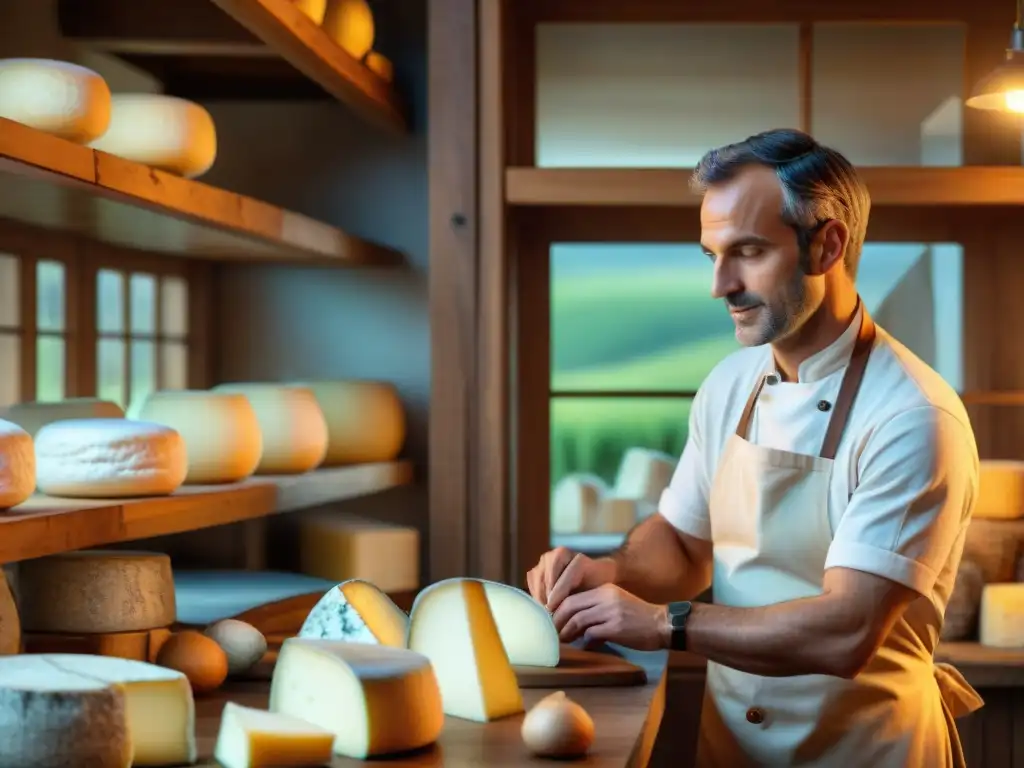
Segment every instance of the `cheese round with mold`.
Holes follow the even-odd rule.
[[[23,429],[10,421],[0,420],[0,509],[5,509],[19,505],[31,496],[35,488],[36,480],[36,463],[32,437]]]
[[[103,135],[111,120],[111,93],[107,83],[99,74],[87,68],[69,62],[35,58],[0,59],[0,117],[8,119],[73,142],[85,144]]]
[[[53,422],[42,428],[36,436],[35,445],[38,490],[49,495],[76,498],[117,498],[168,495],[182,485],[187,473],[187,453],[184,440],[177,431],[169,427],[148,422],[122,419],[83,419]]]

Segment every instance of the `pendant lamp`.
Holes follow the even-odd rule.
[[[980,80],[975,86],[970,97],[965,102],[966,106],[979,109],[1000,111],[1015,114],[1024,114],[1024,0],[1017,0],[1016,20],[1011,35],[1010,46],[1006,51],[1006,61]]]

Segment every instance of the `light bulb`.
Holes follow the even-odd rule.
[[[1005,103],[1008,110],[1015,113],[1024,113],[1024,90],[1010,90],[1005,93]]]

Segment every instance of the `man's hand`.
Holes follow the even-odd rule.
[[[662,649],[668,647],[670,628],[665,606],[648,603],[612,584],[606,584],[600,587],[566,597],[555,612],[553,618],[563,643],[572,642],[582,636],[586,643],[603,642],[614,642],[632,649],[647,651]]]
[[[544,554],[536,566],[527,573],[527,581],[531,595],[551,612],[555,611],[566,597],[574,592],[591,589],[614,581],[615,573],[615,563],[607,558],[595,560],[584,555],[574,553],[564,547],[559,547]]]

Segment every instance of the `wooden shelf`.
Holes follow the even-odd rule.
[[[318,470],[304,475],[280,477],[254,477],[241,483],[224,486],[184,486],[171,496],[140,499],[86,500],[56,498],[37,495],[16,508],[0,513],[0,563],[13,562],[68,551],[189,531],[282,513],[379,492],[410,483],[412,479],[412,463],[397,461]]]
[[[266,261],[337,266],[394,266],[406,261],[400,252],[354,237],[334,227],[251,198],[163,172],[46,134],[0,117],[0,216],[40,227],[67,230],[116,246],[179,256],[220,260]]]
[[[936,651],[935,658],[936,662],[946,662],[956,667],[974,687],[1024,687],[1024,648],[1016,649],[1007,649],[984,646],[976,642],[941,642]]]
[[[973,391],[960,394],[962,401],[967,405],[1008,406],[1017,407],[1024,406],[1024,391]]]
[[[506,169],[506,202],[515,206],[698,207],[701,199],[689,190],[690,169],[582,169],[515,167]],[[963,167],[867,167],[859,169],[869,188],[874,206],[1024,206],[1024,166],[968,166]]]

